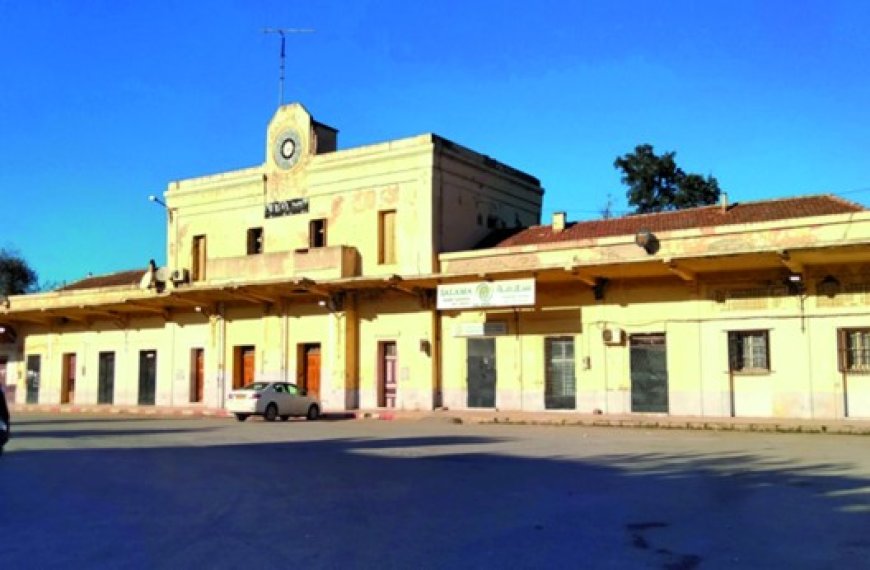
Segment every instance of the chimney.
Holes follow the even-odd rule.
[[[722,212],[726,212],[728,209],[729,205],[728,198],[728,194],[725,192],[721,192],[720,195],[720,204]]]
[[[564,230],[566,225],[566,212],[554,212],[552,220],[552,230],[555,234]]]

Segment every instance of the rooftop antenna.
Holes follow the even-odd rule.
[[[263,28],[263,34],[279,34],[281,39],[280,56],[279,98],[279,107],[283,105],[284,101],[285,66],[285,47],[287,34],[314,33],[315,29],[299,28]]]

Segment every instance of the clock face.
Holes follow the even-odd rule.
[[[283,169],[288,169],[294,166],[298,162],[301,152],[301,145],[299,136],[297,132],[291,129],[283,130],[276,138],[273,147],[273,157],[277,165]]]
[[[295,141],[291,138],[286,138],[282,143],[280,152],[282,157],[287,160],[290,160],[294,155],[296,151],[296,145]]]

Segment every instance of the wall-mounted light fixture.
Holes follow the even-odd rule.
[[[592,288],[593,294],[595,300],[603,300],[605,296],[605,292],[609,281],[607,278],[599,277],[595,279],[595,284]]]
[[[172,221],[173,215],[173,208],[169,208],[165,202],[157,196],[152,194],[148,196],[148,200],[153,203],[157,204],[163,207],[167,212],[169,220]]]
[[[826,296],[832,298],[840,292],[841,288],[841,283],[837,278],[831,275],[826,275],[816,286],[818,293]]]
[[[788,290],[789,294],[795,295],[803,293],[805,289],[802,275],[798,273],[792,273],[785,279],[784,283]]]
[[[199,313],[209,318],[215,317],[216,318],[220,316],[220,313],[216,310],[201,306],[195,306],[194,310]]]
[[[321,307],[324,307],[333,312],[342,311],[344,307],[344,293],[339,292],[332,294],[325,298],[318,300],[317,304]]]
[[[635,243],[649,254],[653,254],[657,252],[659,248],[659,242],[656,236],[648,229],[644,228],[638,230],[635,236]]]

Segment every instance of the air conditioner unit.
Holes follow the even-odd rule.
[[[623,344],[625,334],[623,330],[617,327],[607,326],[602,330],[602,338],[604,343],[610,345],[619,345]]]
[[[171,281],[176,285],[189,282],[190,278],[190,273],[188,269],[174,269],[171,274]]]

